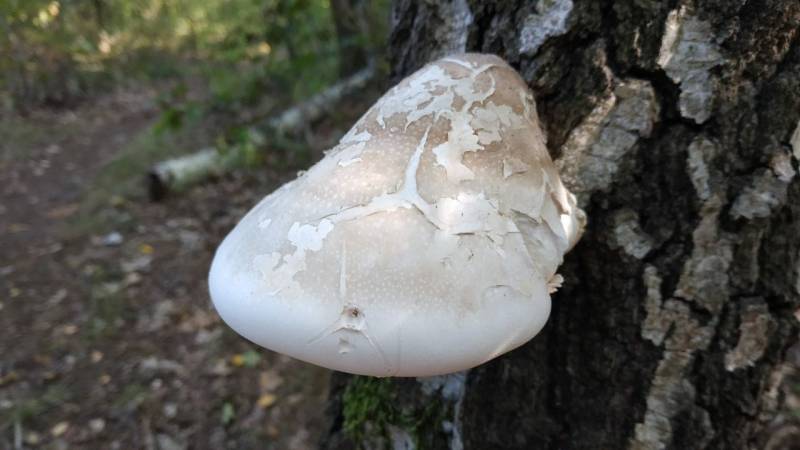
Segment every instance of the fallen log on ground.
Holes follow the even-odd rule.
[[[159,200],[172,191],[179,191],[199,182],[214,176],[219,176],[234,167],[243,159],[237,152],[247,151],[245,147],[237,147],[227,148],[223,151],[215,147],[208,147],[193,153],[157,163],[149,171],[147,175],[148,192],[151,200]],[[299,134],[306,125],[320,119],[335,109],[342,99],[360,90],[375,76],[376,70],[373,64],[342,80],[297,105],[289,108],[274,116],[262,125],[249,127],[246,133],[257,141],[264,140],[264,136],[283,136]],[[260,148],[264,147],[263,143],[258,142]]]

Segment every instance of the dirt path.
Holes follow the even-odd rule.
[[[4,258],[17,264],[24,262],[27,255],[37,254],[53,250],[62,221],[76,211],[80,197],[87,184],[124,144],[132,139],[154,118],[157,112],[153,103],[153,93],[145,91],[110,95],[74,111],[37,111],[27,119],[13,118],[3,129],[11,135],[0,143],[0,195],[2,206],[0,218],[6,225],[3,242]]]
[[[219,320],[208,303],[205,278],[212,251],[226,231],[259,198],[287,176],[263,171],[233,176],[158,204],[117,197],[96,212],[96,233],[89,235],[68,233],[65,225],[74,219],[92,181],[123,148],[151,124],[157,115],[151,91],[113,94],[72,112],[43,112],[2,124],[0,150],[0,381],[0,448],[150,449],[155,450],[245,448],[303,449],[313,447],[319,430],[328,372],[258,349],[230,332]]]

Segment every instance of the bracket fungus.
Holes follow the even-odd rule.
[[[546,148],[531,92],[516,71],[495,55],[467,54],[443,58],[420,69],[385,94],[317,165],[263,199],[238,224],[218,248],[209,275],[210,294],[221,317],[238,333],[258,344],[299,359],[336,370],[374,376],[432,376],[471,368],[526,343],[543,328],[550,311],[550,293],[561,281],[556,272],[562,258],[580,237],[586,218],[563,184]]]

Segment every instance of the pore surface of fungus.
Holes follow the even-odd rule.
[[[496,56],[468,54],[443,58],[424,67],[387,92],[319,162],[302,175],[266,197],[246,215],[218,248],[209,276],[210,294],[221,317],[241,335],[267,348],[332,369],[374,376],[429,376],[471,368],[527,342],[543,328],[550,311],[550,292],[561,281],[556,272],[564,254],[578,240],[585,220],[572,195],[564,187],[546,149],[532,94],[517,72]]]

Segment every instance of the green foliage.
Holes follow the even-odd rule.
[[[206,78],[214,107],[229,105],[233,108],[254,102],[267,86],[280,87],[293,100],[306,97],[333,81],[337,75],[337,41],[328,0],[6,0],[0,3],[0,53],[10,57],[0,58],[0,92],[7,92],[0,100],[13,105],[47,102],[64,102],[136,77],[154,79],[200,75]],[[376,42],[365,36],[364,42]]]
[[[226,133],[217,139],[217,148],[225,157],[225,165],[229,167],[251,167],[262,163],[263,153],[259,150],[264,144],[264,136],[254,129],[246,127],[233,127]]]
[[[202,115],[202,107],[198,102],[187,100],[188,86],[184,83],[178,83],[164,95],[160,96],[157,101],[162,111],[161,116],[154,126],[154,133],[160,134],[166,131],[175,131],[181,128],[188,122],[194,123],[200,119]]]

